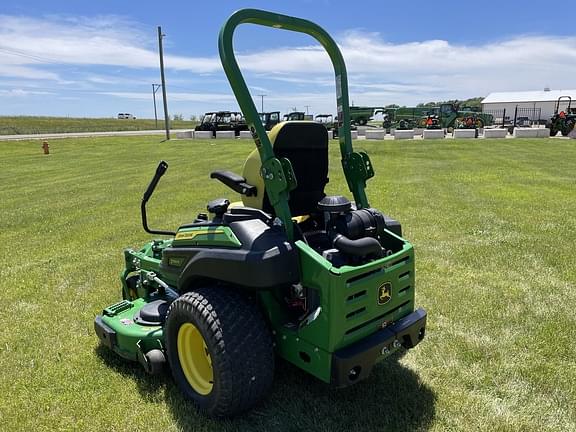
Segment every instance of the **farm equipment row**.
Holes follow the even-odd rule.
[[[394,128],[399,129],[428,128],[443,128],[450,132],[456,129],[479,129],[493,124],[493,118],[491,115],[470,110],[460,110],[457,105],[450,103],[446,103],[433,107],[413,107],[387,108],[383,110],[383,122],[382,127],[386,129]]]
[[[217,131],[234,131],[236,136],[240,135],[240,131],[244,131],[248,130],[248,126],[241,112],[225,111],[219,111],[215,112],[208,112],[204,114],[200,124],[195,127],[195,131],[212,131],[215,138]],[[280,123],[280,111],[274,111],[272,112],[265,112],[259,113],[260,118],[266,130],[270,131],[276,124]],[[303,112],[295,111],[284,115],[281,121],[293,121],[312,120],[312,116],[308,115]]]
[[[399,129],[428,128],[428,129],[443,128],[450,132],[454,129],[462,128],[469,129],[479,129],[493,124],[493,115],[465,109],[461,111],[457,105],[450,103],[446,103],[433,107],[404,107],[396,108],[374,107],[350,106],[350,127],[366,125],[379,114],[383,116],[382,127],[388,130],[392,128]],[[201,124],[196,127],[196,131],[212,131],[215,137],[217,131],[233,130],[237,137],[241,131],[249,129],[241,112],[219,111],[206,113],[203,117]],[[258,113],[266,130],[269,131],[282,120],[279,111]],[[313,121],[323,124],[330,131],[337,131],[338,127],[337,117],[330,114],[317,114]],[[566,120],[566,113],[563,111],[558,114],[558,119],[554,120],[556,131],[566,130],[571,123],[573,128],[575,115],[569,114]],[[283,115],[282,121],[298,121],[313,120],[312,116],[300,111],[296,111]],[[571,113],[569,106],[567,112]]]

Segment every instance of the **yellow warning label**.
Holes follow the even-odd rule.
[[[188,240],[193,239],[198,236],[204,235],[215,234],[225,234],[225,230],[198,230],[196,231],[180,232],[176,234],[175,239],[176,240]]]

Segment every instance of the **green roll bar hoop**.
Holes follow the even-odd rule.
[[[290,162],[286,159],[280,160],[275,157],[271,143],[259,116],[257,110],[235,58],[233,46],[233,35],[237,25],[249,23],[308,34],[317,40],[328,53],[334,68],[336,88],[339,141],[343,168],[348,185],[359,209],[369,207],[365,191],[366,180],[375,175],[367,153],[353,151],[350,129],[350,120],[348,86],[346,67],[341,53],[336,43],[326,31],[319,26],[307,20],[255,9],[242,9],[232,14],[224,24],[219,35],[219,54],[226,75],[245,118],[259,152],[262,164],[261,174],[264,180],[267,194],[277,216],[282,220],[289,239],[293,239],[292,216],[288,205],[289,193],[297,186]]]

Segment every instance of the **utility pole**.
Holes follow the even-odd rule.
[[[153,96],[154,111],[155,123],[155,128],[159,127],[158,126],[157,110],[156,105],[156,94],[157,90],[162,86],[159,84],[152,84]]]
[[[162,27],[158,26],[158,32],[159,54],[160,60],[161,82],[163,96],[164,114],[165,120],[166,140],[170,140],[169,118],[167,105],[167,101],[166,90],[164,69],[163,52],[162,39],[166,35],[162,34],[161,28]]]
[[[264,94],[258,94],[257,96],[261,97],[261,113],[264,113],[264,97],[268,95]]]
[[[311,107],[309,105],[305,105],[306,111],[306,115],[308,115],[308,109]]]

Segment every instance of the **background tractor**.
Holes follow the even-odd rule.
[[[334,121],[334,116],[331,114],[318,114],[317,116],[316,114],[314,121],[325,126],[328,131],[330,131],[337,127],[337,122]]]
[[[280,122],[280,113],[279,111],[276,111],[272,112],[268,112],[260,113],[259,115],[263,125],[267,131],[271,130],[273,126],[274,126]]]
[[[295,111],[284,115],[283,117],[283,121],[297,121],[312,120],[311,115],[306,115],[306,113],[297,111]]]
[[[368,378],[375,364],[398,350],[414,348],[425,336],[426,311],[415,308],[415,274],[413,246],[403,237],[400,223],[370,206],[365,188],[374,171],[367,153],[352,148],[346,65],[337,44],[322,28],[306,20],[252,9],[236,11],[225,23],[219,35],[219,51],[224,70],[257,146],[245,161],[242,175],[221,169],[209,175],[240,195],[241,201],[232,205],[227,198],[212,199],[193,221],[183,224],[175,231],[148,228],[146,205],[168,165],[161,161],[140,205],[144,230],[161,237],[137,249],[124,250],[125,268],[121,274],[123,300],[105,308],[95,319],[95,330],[103,344],[127,360],[138,361],[149,373],[158,373],[167,363],[181,392],[201,409],[214,416],[231,416],[251,408],[269,392],[274,374],[275,356],[279,356],[316,378],[342,388]],[[324,189],[329,180],[328,135],[324,125],[308,121],[281,122],[267,134],[235,58],[232,41],[235,29],[245,22],[309,34],[325,48],[333,64],[337,89],[338,118],[343,120],[338,138],[344,175],[354,202],[343,196],[326,196]]]
[[[195,131],[212,131],[215,138],[217,131],[228,131],[233,130],[237,137],[241,131],[248,130],[248,127],[241,112],[219,111],[217,112],[209,112],[204,115],[200,124],[195,127]]]
[[[546,125],[550,130],[550,136],[556,136],[559,131],[564,136],[568,136],[573,129],[576,123],[576,108],[571,107],[571,96],[560,96],[557,101],[554,114]],[[565,104],[565,107],[561,108],[561,104]]]
[[[423,117],[423,121],[422,125],[427,129],[442,129],[438,115],[434,114],[428,114],[424,119]]]

